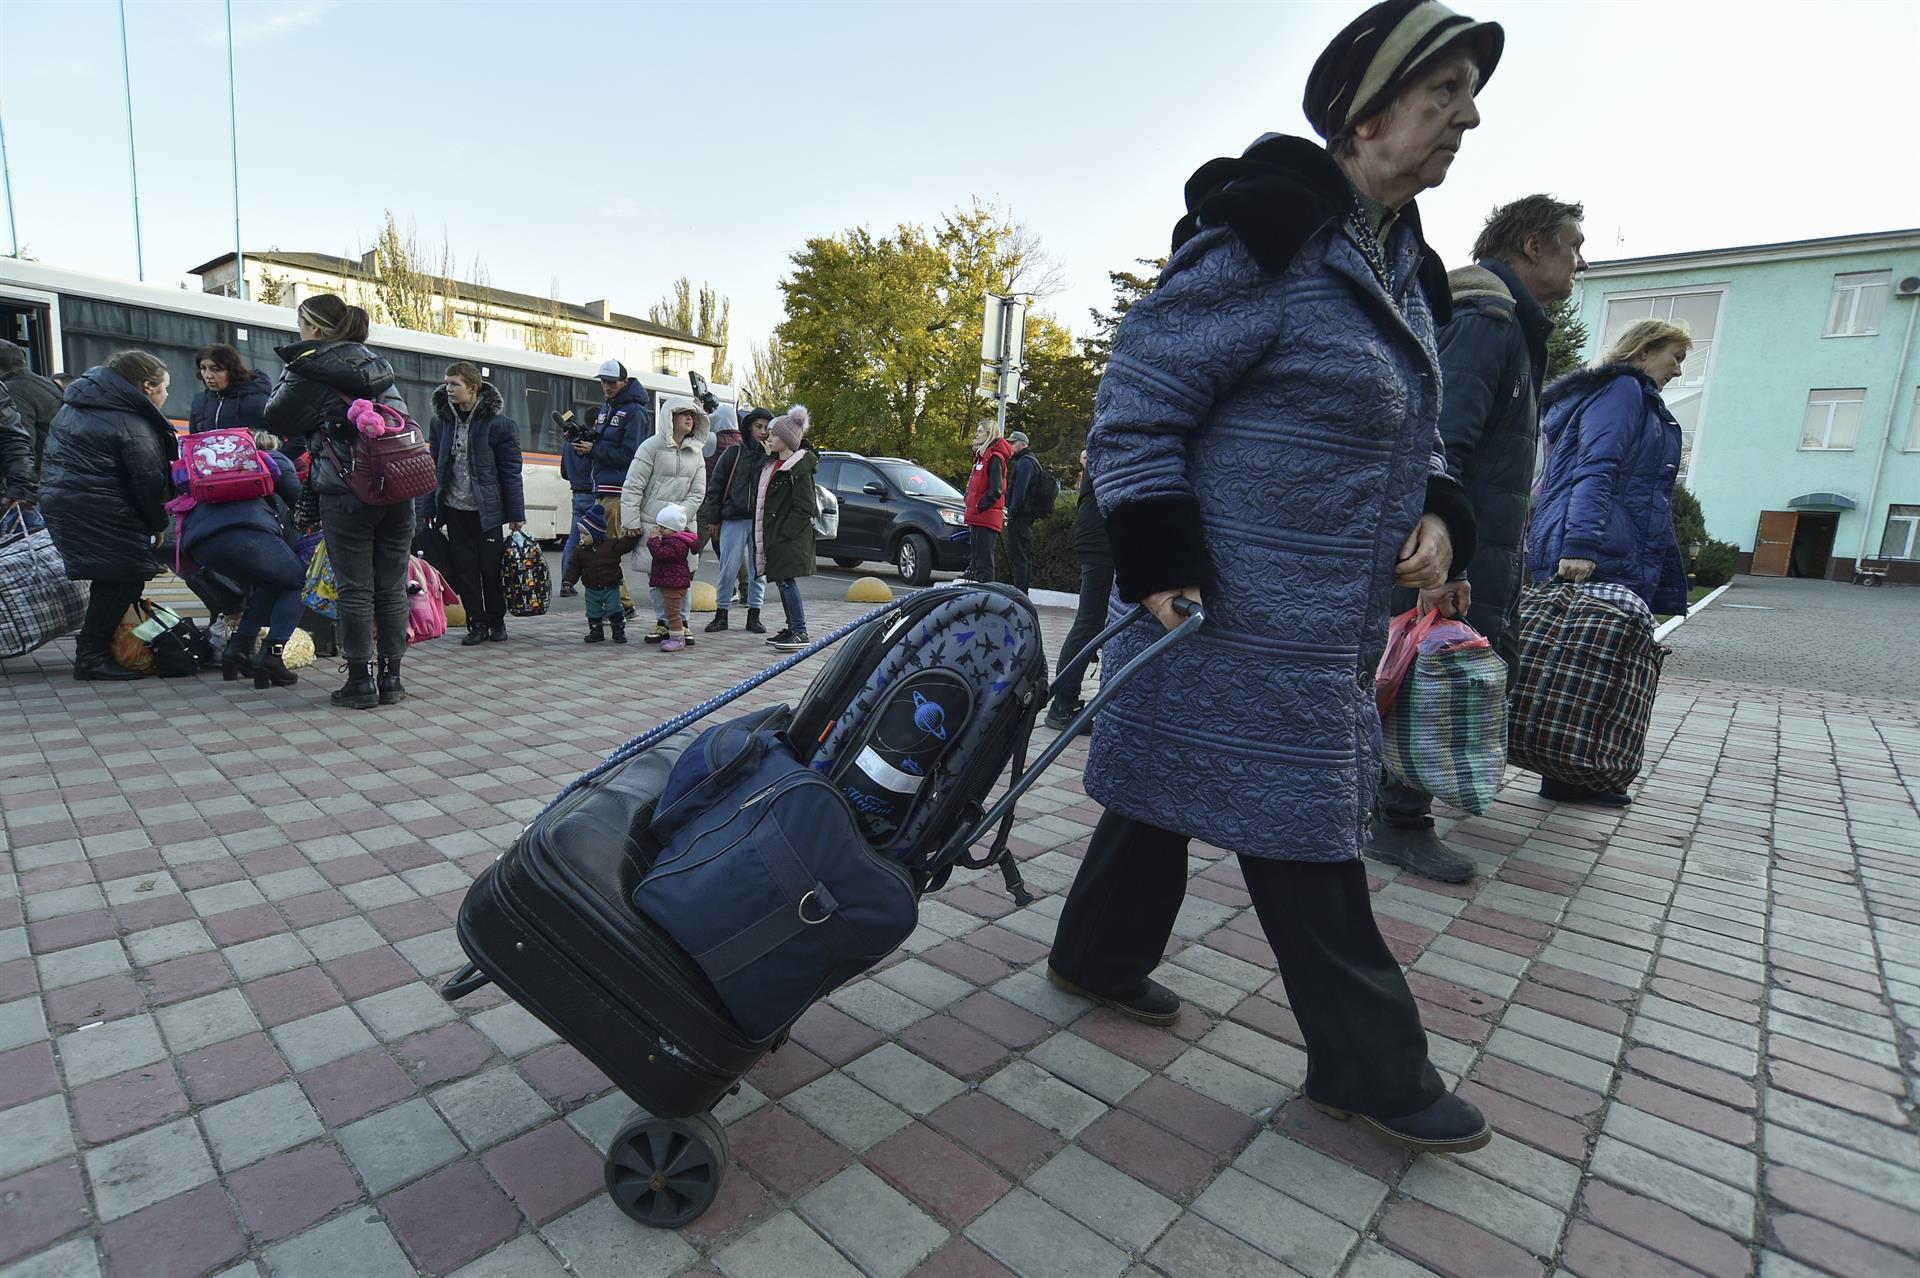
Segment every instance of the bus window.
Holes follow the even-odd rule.
[[[531,451],[546,452],[556,452],[559,444],[556,433],[548,419],[548,394],[546,390],[529,385],[525,390],[526,406],[524,420],[527,436],[524,446]]]

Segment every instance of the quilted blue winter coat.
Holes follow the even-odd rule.
[[[1437,428],[1440,385],[1431,295],[1446,305],[1442,272],[1427,252],[1411,205],[1389,230],[1384,256],[1391,290],[1373,272],[1348,217],[1354,197],[1324,150],[1297,139],[1267,139],[1226,168],[1210,200],[1206,168],[1188,186],[1191,215],[1155,291],[1134,305],[1118,330],[1088,439],[1089,463],[1114,550],[1117,606],[1158,590],[1201,584],[1208,612],[1204,628],[1122,691],[1097,721],[1086,774],[1087,792],[1108,809],[1243,854],[1287,860],[1333,862],[1356,857],[1380,773],[1381,743],[1372,678],[1383,648],[1397,552],[1425,508],[1443,516],[1453,533],[1456,563],[1472,556],[1472,511],[1445,472]],[[1103,655],[1103,670],[1116,670],[1154,639],[1158,625],[1130,627]],[[1275,198],[1247,200],[1243,193],[1270,179]]]
[[[1530,576],[1535,583],[1552,579],[1562,558],[1594,560],[1594,582],[1626,584],[1657,613],[1683,616],[1687,610],[1687,579],[1672,520],[1671,497],[1681,457],[1682,433],[1651,378],[1631,366],[1612,365],[1572,372],[1554,383],[1543,397],[1547,460],[1535,503],[1528,550]]]

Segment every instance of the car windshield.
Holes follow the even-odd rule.
[[[880,466],[891,481],[909,495],[962,500],[963,494],[945,481],[920,467],[895,463]]]

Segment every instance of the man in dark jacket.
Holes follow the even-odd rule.
[[[748,583],[739,591],[748,610],[745,629],[752,634],[766,633],[761,618],[766,578],[755,571],[754,526],[759,480],[765,461],[768,430],[773,414],[763,407],[751,408],[742,422],[738,441],[717,457],[700,513],[700,522],[720,548],[716,615],[704,630],[710,633],[728,630],[730,606],[735,593],[736,576],[745,577]]]
[[[525,522],[519,425],[503,413],[504,401],[477,366],[464,361],[448,366],[443,384],[434,393],[435,414],[429,438],[439,478],[437,489],[419,501],[421,525],[445,530],[448,540],[452,583],[467,611],[469,632],[461,646],[506,640],[506,604],[502,579],[503,524],[517,531]]]
[[[21,507],[29,514],[38,501],[38,482],[32,435],[17,409],[5,384],[0,382],[0,500],[7,508]]]
[[[1581,205],[1534,194],[1494,210],[1473,249],[1476,264],[1449,273],[1454,316],[1439,334],[1443,395],[1439,419],[1448,468],[1466,490],[1478,525],[1478,546],[1463,576],[1417,595],[1400,591],[1392,605],[1396,614],[1414,606],[1464,618],[1490,640],[1511,671],[1517,657],[1517,611],[1525,567],[1526,533],[1539,437],[1539,401],[1552,325],[1543,308],[1569,298],[1575,275],[1584,268]],[[1434,831],[1430,795],[1387,779],[1381,788],[1367,854],[1419,875],[1451,883],[1467,880],[1475,870],[1472,860],[1448,847]]]
[[[1081,564],[1080,594],[1074,620],[1064,642],[1056,668],[1063,681],[1046,717],[1046,727],[1062,730],[1084,706],[1079,695],[1086,667],[1070,672],[1065,669],[1069,660],[1100,634],[1106,626],[1114,576],[1114,559],[1103,516],[1094,495],[1085,449],[1080,456],[1082,472],[1075,515],[1073,545]]]
[[[1007,503],[1007,522],[1006,531],[1010,584],[1023,592],[1030,588],[1032,561],[1033,527],[1038,515],[1036,500],[1047,482],[1037,458],[1032,454],[1029,436],[1023,431],[1015,430],[1007,436],[1013,456]]]
[[[62,405],[62,390],[52,381],[28,368],[26,352],[12,342],[0,340],[0,382],[12,396],[13,402],[32,440],[32,455],[36,462],[44,455],[47,436],[53,418]]]
[[[589,480],[597,503],[605,513],[610,537],[621,536],[620,503],[627,472],[639,445],[654,433],[650,394],[630,376],[621,361],[610,359],[602,363],[597,373],[605,401],[595,416],[590,439],[575,441],[571,451],[589,464]],[[634,610],[627,584],[621,583],[621,602],[624,615],[630,618]]]

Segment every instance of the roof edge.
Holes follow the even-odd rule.
[[[1671,269],[1687,266],[1707,266],[1769,260],[1786,260],[1838,254],[1912,248],[1920,249],[1920,227],[1798,240],[1680,251],[1673,253],[1590,262],[1585,273],[1612,275]]]

